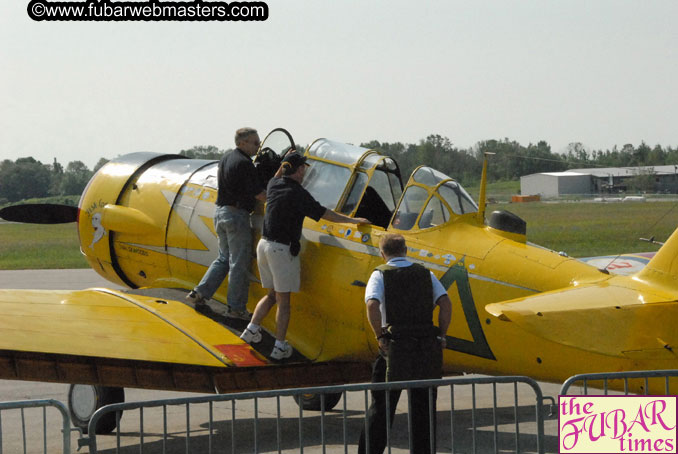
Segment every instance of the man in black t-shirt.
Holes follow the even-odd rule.
[[[251,261],[252,233],[250,214],[254,209],[257,199],[265,201],[266,193],[257,176],[256,170],[251,159],[257,152],[261,142],[257,132],[254,128],[240,128],[235,135],[236,149],[223,157],[219,163],[218,174],[218,192],[214,217],[214,224],[219,244],[219,253],[208,269],[200,282],[188,295],[186,299],[195,305],[196,310],[202,308],[220,286],[227,274],[230,278],[227,293],[227,317],[249,320],[251,316],[246,309],[249,285],[248,268]]]
[[[258,302],[251,322],[240,337],[248,343],[261,342],[260,323],[274,305],[278,304],[276,316],[276,342],[270,357],[277,360],[291,357],[292,349],[285,339],[290,313],[290,293],[300,291],[300,261],[298,256],[304,218],[308,216],[317,221],[322,218],[334,222],[361,224],[370,224],[366,218],[352,218],[335,212],[320,205],[305,188],[301,185],[308,165],[305,158],[295,152],[286,155],[282,163],[282,177],[275,177],[268,183],[266,209],[263,227],[263,235],[257,246],[257,257],[262,286],[270,290],[268,294]]]

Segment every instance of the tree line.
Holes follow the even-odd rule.
[[[643,142],[636,147],[629,143],[620,148],[616,146],[609,150],[589,150],[579,142],[569,144],[565,153],[554,153],[547,142],[543,141],[525,146],[510,139],[481,141],[471,148],[456,147],[448,138],[437,135],[431,135],[417,144],[369,142],[360,145],[378,150],[394,158],[399,164],[403,178],[407,178],[418,165],[427,165],[441,171],[465,185],[472,185],[478,182],[480,178],[484,156],[489,153],[488,182],[516,180],[525,175],[544,172],[555,172],[578,168],[613,167],[642,167],[678,164],[678,148],[664,147],[658,145],[651,147]]]
[[[100,159],[92,171],[81,161],[70,161],[65,168],[55,158],[52,164],[44,164],[31,157],[17,159],[13,161],[7,159],[0,162],[0,205],[27,199],[57,196],[80,195],[94,173],[108,161],[105,157]]]
[[[661,165],[678,165],[678,147],[649,146],[643,142],[637,146],[630,144],[606,150],[589,150],[580,142],[569,144],[565,153],[554,153],[548,143],[544,141],[526,145],[507,139],[482,141],[470,148],[461,148],[454,145],[449,138],[438,135],[430,135],[417,143],[383,142],[375,140],[360,144],[364,147],[375,149],[394,158],[399,164],[402,176],[405,180],[418,165],[430,166],[456,179],[464,185],[474,185],[480,178],[483,159],[486,153],[492,153],[488,170],[488,181],[509,181],[533,173],[562,171],[574,168],[605,167],[643,167]],[[102,158],[91,171],[82,161],[70,161],[65,168],[55,158],[52,164],[44,164],[31,157],[14,160],[4,160],[0,162],[0,205],[27,199],[81,194],[92,175],[109,160]],[[183,156],[200,159],[218,159],[230,150],[211,145],[194,147],[178,152]]]

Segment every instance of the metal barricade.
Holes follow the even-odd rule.
[[[367,423],[366,417],[372,391],[394,392],[399,389],[428,388],[429,403],[434,395],[430,390],[437,389],[437,426],[430,432],[437,435],[437,448],[450,452],[490,452],[511,451],[544,453],[544,431],[543,396],[539,384],[527,377],[483,377],[457,377],[448,379],[276,390],[113,404],[99,409],[90,420],[88,440],[90,454],[96,454],[98,449],[120,452],[132,443],[136,452],[189,453],[284,452],[353,452],[363,429]],[[408,403],[411,399],[409,390],[400,400],[392,427],[387,433],[387,453],[408,451],[411,446],[410,432],[412,425]],[[320,412],[306,410],[300,405],[293,410],[281,408],[281,397],[294,397],[299,401],[310,395],[320,395]],[[99,419],[110,413],[116,413],[118,428],[113,436],[96,435],[93,429]],[[325,410],[325,404],[340,393],[336,411]],[[126,412],[123,420],[120,412]]]
[[[602,387],[594,387],[594,389],[602,389],[605,396],[609,394],[610,389],[617,389],[627,395],[633,392],[647,395],[648,393],[670,395],[670,377],[678,377],[678,370],[649,370],[647,371],[631,371],[600,373],[581,374],[571,377],[564,382],[558,395],[567,395],[570,389],[576,382],[583,382],[583,394],[587,396],[591,382],[598,382],[602,381]],[[629,380],[643,380],[639,383],[635,383],[633,391],[629,384]],[[656,391],[650,392],[651,383],[650,379],[656,379],[654,384]],[[610,381],[619,380],[623,381],[623,387],[618,383],[612,383],[612,388]],[[663,383],[655,384],[658,379],[663,379]]]
[[[63,454],[70,454],[71,450],[70,443],[70,420],[68,411],[64,404],[55,400],[48,399],[46,400],[34,400],[20,401],[0,402],[0,454],[3,454],[3,431],[2,416],[5,411],[19,409],[21,416],[21,435],[24,454],[27,452],[27,440],[26,438],[27,432],[25,410],[33,408],[42,408],[43,453],[48,453],[47,407],[53,407],[60,411],[62,419]],[[12,452],[18,452],[13,449]]]

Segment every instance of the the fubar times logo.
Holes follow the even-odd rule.
[[[607,453],[677,453],[677,432],[676,428],[677,410],[677,396],[559,396],[559,453]]]

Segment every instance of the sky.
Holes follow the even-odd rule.
[[[525,145],[545,139],[556,153],[565,151],[570,142],[580,142],[590,149],[609,149],[629,143],[678,147],[678,3],[674,0],[633,1],[587,0],[554,1],[356,0],[268,0],[269,19],[255,22],[35,22],[27,14],[28,0],[0,0],[0,160],[31,156],[45,163],[81,160],[91,169],[98,160],[138,151],[173,153],[202,144],[232,149],[234,130],[245,125],[257,128],[262,136],[275,127],[286,127],[300,145],[322,137],[355,144],[368,141],[416,143],[433,133],[448,137],[456,147],[468,148],[483,140],[508,138]]]

